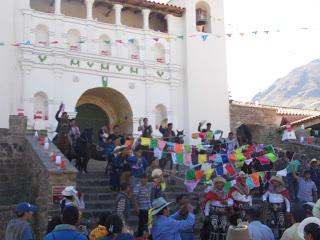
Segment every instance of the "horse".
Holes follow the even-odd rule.
[[[80,172],[85,171],[83,172],[87,173],[87,167],[88,163],[91,158],[98,161],[106,161],[106,157],[103,154],[103,149],[99,149],[97,145],[93,143],[93,129],[91,128],[85,128],[81,134],[79,138],[77,138],[75,146],[76,162],[76,167]]]
[[[68,135],[69,131],[69,120],[67,119],[62,119],[60,125],[60,129],[57,135],[53,140],[53,142],[62,153],[71,161],[70,157],[69,157],[72,153],[72,148],[70,140]]]

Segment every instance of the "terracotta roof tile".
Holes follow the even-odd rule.
[[[292,125],[290,126],[295,126],[306,123],[306,122],[311,121],[318,119],[320,119],[320,113],[319,115],[309,116],[302,119],[297,120],[290,123]],[[282,130],[286,128],[287,127],[284,125],[279,128]]]
[[[292,108],[277,106],[270,105],[258,104],[251,102],[245,102],[233,101],[232,99],[231,104],[240,106],[244,106],[256,108],[269,109],[275,109],[279,115],[292,115],[309,116],[313,116],[320,115],[320,111],[308,109],[304,109]]]

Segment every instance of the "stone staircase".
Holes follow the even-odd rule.
[[[77,188],[84,196],[86,207],[82,215],[82,222],[91,229],[95,227],[97,223],[100,214],[106,212],[114,212],[115,206],[116,193],[111,191],[109,184],[109,180],[106,174],[100,170],[105,168],[96,167],[96,168],[89,170],[89,174],[78,174],[77,181]],[[184,169],[180,169],[177,175],[180,179],[173,178],[169,179],[165,179],[167,183],[167,188],[165,191],[165,196],[168,201],[173,201],[174,203],[170,205],[171,213],[172,213],[179,208],[175,202],[178,195],[183,193],[188,195],[192,205],[195,207],[196,220],[195,229],[195,234],[198,238],[203,220],[200,213],[200,203],[204,195],[204,186],[198,186],[193,193],[187,193],[182,180],[184,177]],[[138,221],[138,217],[132,212],[129,217],[128,223],[133,229],[137,230]],[[261,197],[258,196],[257,191],[254,191],[253,205],[257,205],[261,203]],[[174,183],[170,183],[172,179],[174,179]]]
[[[110,190],[109,181],[107,177],[103,172],[99,171],[92,171],[87,174],[78,174],[77,181],[77,188],[80,192],[84,194],[84,198],[86,206],[86,208],[83,212],[82,217],[82,222],[90,228],[95,227],[98,220],[100,214],[106,212],[114,212],[115,206],[116,193]],[[193,206],[195,206],[195,212],[198,213],[199,211],[199,204],[203,194],[199,192],[204,188],[198,187],[196,192],[191,193],[187,193],[184,185],[181,180],[175,180],[174,184],[167,183],[167,188],[165,192],[165,196],[168,201],[172,201],[174,202],[170,207],[172,214],[178,207],[175,202],[178,195],[184,193],[188,195]],[[136,229],[138,224],[138,217],[132,212],[128,221],[129,225]],[[197,224],[195,229],[199,229],[201,225]],[[198,216],[197,220],[200,224],[200,220]],[[170,181],[167,178],[166,181]],[[182,175],[182,173],[178,175]]]

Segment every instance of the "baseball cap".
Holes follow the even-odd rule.
[[[22,202],[18,204],[17,203],[16,209],[16,213],[22,213],[31,212],[35,212],[37,209],[38,208],[34,205],[29,204],[31,203],[26,202]]]

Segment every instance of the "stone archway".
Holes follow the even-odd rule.
[[[121,93],[114,89],[110,88],[99,87],[88,90],[81,95],[76,105],[78,123],[81,128],[94,128],[95,134],[97,137],[97,131],[104,123],[108,122],[111,129],[115,125],[119,125],[122,133],[132,133],[133,129],[133,115],[131,107],[128,101],[125,96]],[[90,126],[90,124],[96,125],[101,124],[101,126]]]

